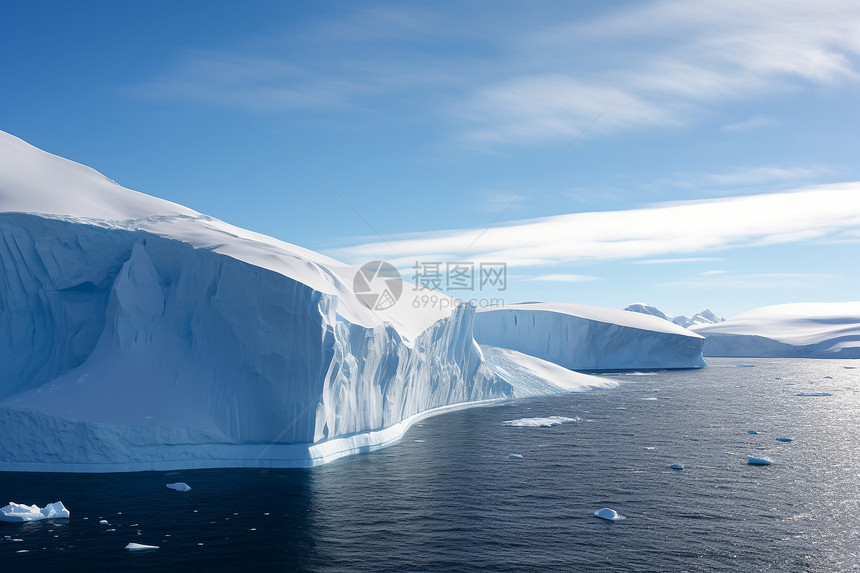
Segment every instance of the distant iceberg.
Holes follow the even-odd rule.
[[[186,492],[191,490],[190,486],[183,482],[178,482],[176,483],[167,484],[166,487],[173,490],[181,492]]]
[[[703,350],[704,356],[749,357],[860,358],[860,301],[834,303],[802,303],[778,305],[759,308],[717,324],[693,326],[691,330],[706,337]]]
[[[133,551],[137,551],[152,550],[159,549],[159,546],[141,544],[137,543],[128,543],[125,547],[126,550]]]
[[[11,522],[24,522],[37,521],[46,519],[69,518],[71,513],[65,507],[62,502],[57,501],[41,508],[35,505],[26,505],[10,502],[10,504],[0,508],[0,521]]]
[[[700,368],[705,366],[701,351],[704,339],[691,331],[656,317],[627,311],[578,304],[560,303],[521,303],[498,308],[480,309],[474,320],[474,337],[480,344],[509,349],[545,360],[572,370],[587,370]]]
[[[747,456],[747,463],[750,465],[771,465],[773,461],[763,458],[759,458],[751,456]]]

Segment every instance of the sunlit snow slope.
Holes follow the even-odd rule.
[[[355,269],[303,248],[231,226],[181,206],[123,188],[90,168],[43,152],[6,133],[0,135],[0,470],[105,471],[201,467],[310,465],[396,440],[415,417],[438,409],[515,395],[511,384],[491,372],[471,334],[474,309],[464,304],[447,310],[412,308],[408,286],[400,303],[385,311],[370,310],[352,292]]]
[[[475,338],[481,344],[510,349],[546,360],[572,370],[648,369],[653,368],[699,368],[705,366],[702,356],[702,337],[666,320],[650,315],[614,309],[575,304],[553,303],[523,303],[499,308],[490,308],[479,311],[475,319]]]
[[[704,348],[704,356],[765,357],[854,358],[860,358],[860,302],[844,302],[840,303],[802,303],[778,305],[759,308],[717,324],[693,327],[694,331],[706,337]]]

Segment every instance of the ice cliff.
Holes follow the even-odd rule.
[[[860,302],[845,302],[841,303],[801,303],[778,305],[758,308],[718,324],[693,327],[694,331],[706,337],[703,352],[707,356],[761,357],[850,358],[860,358]]]
[[[580,370],[644,369],[653,368],[699,368],[705,366],[702,356],[703,337],[656,316],[606,308],[575,304],[549,303],[523,303],[504,307],[483,309],[476,315],[474,330],[476,340],[482,344],[510,349],[546,360],[569,369]]]

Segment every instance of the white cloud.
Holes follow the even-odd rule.
[[[657,186],[671,186],[689,189],[697,189],[723,187],[739,188],[781,183],[796,183],[810,180],[833,173],[831,169],[823,166],[791,167],[765,166],[753,166],[722,173],[698,174],[680,173],[671,178],[658,181]]]
[[[737,289],[769,289],[774,290],[804,288],[818,288],[839,281],[840,277],[829,274],[807,273],[755,273],[742,275],[728,274],[691,277],[677,281],[666,282],[658,286],[688,289],[710,289],[714,290]]]
[[[671,258],[651,259],[634,261],[635,264],[670,264],[679,263],[702,262],[720,261],[722,258],[708,257],[688,257],[686,258]]]
[[[723,131],[732,132],[740,132],[763,128],[778,126],[780,122],[774,118],[765,116],[755,116],[751,118],[737,122],[725,125],[721,128]]]
[[[378,258],[393,259],[396,265],[406,266],[417,260],[457,261],[462,260],[506,262],[510,266],[554,265],[567,262],[657,258],[687,258],[737,247],[748,247],[823,239],[841,238],[845,232],[860,229],[860,181],[807,188],[790,192],[660,204],[646,208],[620,211],[577,213],[515,222],[485,230],[476,228],[406,235],[395,240],[366,243],[332,251],[332,256],[356,263]]]
[[[567,274],[548,274],[526,279],[530,281],[549,282],[585,282],[599,279],[599,277],[589,276],[590,275]]]

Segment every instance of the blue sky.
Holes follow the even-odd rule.
[[[693,313],[707,306],[726,317],[769,303],[858,300],[860,230],[860,5],[852,1],[726,3],[722,2],[248,2],[6,2],[0,6],[0,128],[50,152],[90,165],[123,185],[354,263],[380,258],[397,262],[409,279],[410,261],[505,261],[508,265],[508,290],[489,294],[509,301],[556,300],[620,307],[643,300],[672,313]]]

